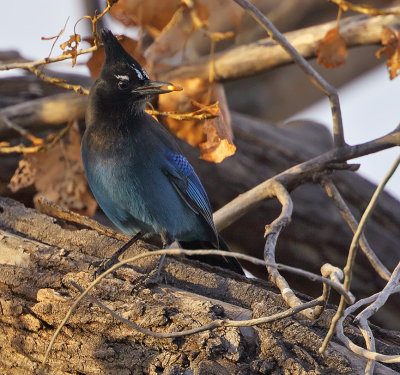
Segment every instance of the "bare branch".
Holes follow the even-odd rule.
[[[282,211],[278,218],[273,221],[270,225],[266,225],[264,237],[266,238],[266,241],[264,249],[264,259],[267,264],[275,264],[275,249],[277,240],[281,230],[290,222],[293,209],[293,204],[289,194],[285,188],[280,184],[275,181],[271,185],[271,194],[277,197],[282,206]],[[279,289],[284,300],[291,307],[298,306],[302,303],[290,287],[286,280],[282,277],[276,268],[267,266],[270,281],[274,283]],[[313,313],[312,309],[302,310],[302,314],[311,319],[313,318]]]
[[[30,67],[30,68],[25,69],[33,73],[37,77],[43,81],[46,82],[62,87],[68,90],[71,90],[79,94],[85,95],[89,95],[89,90],[84,88],[83,87],[79,85],[75,85],[67,83],[65,80],[55,77],[51,77],[42,72],[41,70],[34,67]]]
[[[359,327],[362,334],[366,343],[366,346],[369,351],[375,352],[376,350],[375,340],[371,329],[368,324],[366,320],[363,320],[363,321],[359,323]],[[365,375],[373,375],[375,367],[375,361],[371,359],[369,359],[366,365],[365,371]]]
[[[379,184],[361,218],[360,222],[352,240],[350,247],[346,265],[344,269],[344,273],[345,277],[344,282],[344,288],[349,292],[352,278],[352,272],[360,238],[365,227],[367,221],[373,210],[382,191],[400,163],[400,155],[399,155],[387,173]],[[346,306],[346,302],[343,297],[341,297],[338,309],[332,320],[329,330],[320,349],[321,354],[325,351],[328,344],[332,336],[338,322],[341,317]]]
[[[17,124],[6,117],[2,115],[0,115],[0,127],[2,123],[6,125],[9,128],[14,130],[20,134],[22,136],[28,139],[33,143],[36,144],[40,144],[42,140],[42,139],[36,137],[25,129]]]
[[[343,146],[345,143],[340,104],[337,90],[326,81],[304,58],[287,39],[283,36],[269,19],[263,15],[261,11],[252,4],[246,0],[233,0],[242,7],[265,29],[272,39],[276,41],[291,57],[296,64],[300,67],[313,84],[327,96],[328,96],[331,106],[333,122],[333,126],[334,142],[336,147]]]
[[[239,218],[257,206],[266,199],[272,197],[271,190],[272,184],[277,181],[287,188],[289,191],[301,183],[308,181],[314,181],[318,174],[323,175],[328,173],[332,169],[337,168],[337,164],[342,162],[389,148],[400,145],[400,130],[398,127],[396,130],[384,136],[362,144],[352,146],[348,145],[335,149],[329,151],[305,162],[294,166],[265,181],[237,197],[213,214],[217,229],[221,230],[229,226]]]
[[[386,355],[374,352],[363,348],[355,344],[349,339],[344,335],[343,328],[343,323],[346,317],[351,314],[364,305],[369,304],[375,301],[378,297],[380,293],[377,293],[373,295],[364,299],[360,300],[345,310],[342,317],[339,320],[337,324],[336,331],[337,336],[339,339],[348,349],[361,356],[368,359],[386,363],[400,363],[400,355]],[[400,293],[400,286],[398,286],[394,289],[394,293]]]
[[[74,123],[72,120],[67,126],[59,131],[55,134],[52,134],[44,139],[37,138],[36,144],[32,146],[26,146],[21,144],[14,146],[0,146],[0,154],[25,153],[23,154],[36,153],[40,151],[44,151],[49,149],[56,145],[68,132]]]
[[[399,262],[392,274],[388,282],[382,291],[378,293],[376,300],[365,309],[361,313],[356,316],[355,320],[359,322],[365,321],[369,319],[373,315],[385,304],[390,295],[396,292],[396,288],[400,287],[400,262]]]
[[[21,69],[28,69],[43,65],[49,64],[74,58],[74,56],[71,52],[67,54],[63,54],[52,58],[47,58],[35,61],[25,62],[16,62],[3,65],[0,65],[0,71],[4,70]],[[76,50],[76,56],[90,53],[97,51],[98,47],[94,46],[87,49]]]
[[[344,201],[340,193],[337,188],[332,181],[328,179],[323,179],[322,184],[326,191],[329,197],[332,198],[335,204],[339,210],[342,216],[345,220],[353,232],[354,233],[359,225],[348,207]],[[383,264],[372,249],[363,233],[360,238],[360,246],[366,256],[377,273],[385,280],[389,280],[391,274],[387,268]]]

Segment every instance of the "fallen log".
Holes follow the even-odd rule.
[[[190,374],[257,374],[290,372],[294,374],[322,372],[362,374],[364,362],[337,343],[333,343],[324,358],[317,352],[333,312],[329,310],[314,324],[294,316],[253,328],[222,328],[179,338],[160,339],[146,335],[127,326],[113,318],[91,301],[83,300],[56,341],[47,364],[47,373],[61,374],[96,373],[119,374],[169,374],[186,371]],[[72,281],[84,287],[91,281],[93,272],[92,265],[115,251],[123,243],[87,228],[75,227],[69,223],[49,217],[9,199],[0,198],[0,329],[0,372],[10,374],[29,374],[38,372],[50,339],[77,294]],[[274,314],[285,309],[283,300],[271,284],[258,280],[250,280],[223,270],[187,260],[168,258],[162,273],[165,283],[153,279],[145,274],[157,265],[157,258],[142,262],[118,270],[104,280],[91,294],[123,317],[155,332],[182,331],[226,317],[237,320]],[[395,374],[400,365],[377,365],[376,374]],[[148,245],[139,242],[129,251],[133,254],[148,251]],[[400,348],[396,345],[389,345],[379,341],[381,351],[392,353]],[[346,332],[361,339],[356,329],[346,325]]]

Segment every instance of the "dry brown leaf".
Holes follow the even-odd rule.
[[[23,158],[19,162],[18,166],[13,175],[8,186],[12,192],[16,192],[21,189],[30,186],[34,183],[36,175],[36,167],[31,164],[30,161]]]
[[[88,216],[92,216],[97,208],[97,204],[87,189],[87,184],[80,155],[80,136],[77,127],[71,127],[66,143],[60,143],[45,152],[41,152],[25,155],[11,180],[9,186],[12,191],[16,191],[23,187],[29,186],[33,184],[38,192],[38,195],[42,195],[51,200],[72,210]]]
[[[170,21],[155,39],[153,43],[147,49],[144,54],[149,64],[153,65],[163,59],[173,56],[178,53],[182,53],[186,49],[188,41],[195,29],[191,15],[191,11],[184,7],[180,7],[173,16]]]
[[[156,29],[161,30],[169,23],[173,15],[179,7],[181,2],[180,0],[119,0],[111,9],[110,14],[117,20],[127,26],[138,26],[145,27],[149,26]]]
[[[63,55],[71,55],[73,56],[72,61],[72,66],[75,66],[76,62],[77,54],[77,50],[78,46],[81,41],[81,36],[78,34],[73,34],[72,36],[71,34],[69,40],[61,44],[60,47],[63,51]]]
[[[335,68],[344,64],[348,56],[345,40],[339,33],[338,27],[336,27],[330,30],[329,30],[321,41],[317,48],[317,59],[318,63],[328,68]]]
[[[93,79],[96,79],[99,75],[103,64],[105,59],[105,52],[103,47],[94,52],[89,60],[88,59],[87,65],[89,69],[91,75]],[[121,38],[119,41],[127,52],[133,56],[141,65],[145,65],[145,60],[144,58],[137,49],[138,42],[126,36],[122,35],[118,37]]]
[[[148,47],[145,53],[146,58],[151,67],[157,65],[160,69],[160,62],[171,65],[176,62],[176,56],[192,59],[198,58],[197,45],[204,45],[200,40],[206,35],[216,32],[221,32],[221,34],[233,25],[238,28],[244,11],[229,0],[184,0],[178,1],[168,0],[160,2],[155,0],[121,0],[111,10],[116,18],[126,25],[138,25],[146,29],[155,41]],[[230,19],[226,22],[221,22],[221,14]],[[197,30],[202,30],[194,35]],[[220,26],[224,30],[219,30]]]
[[[397,35],[393,30],[385,27],[382,31],[381,36],[381,42],[384,47],[377,51],[376,54],[377,58],[381,58],[382,56],[387,58],[386,64],[391,80],[398,76],[400,72],[400,30]]]
[[[217,118],[206,120],[201,120],[179,121],[167,117],[165,120],[170,130],[180,138],[184,139],[191,145],[200,149],[202,159],[218,163],[235,153],[236,149],[232,140],[231,120],[223,86],[219,84],[214,83],[210,85],[208,81],[197,78],[182,80],[174,80],[174,83],[185,89],[182,91],[160,96],[159,101],[159,107],[160,111],[190,112],[199,108],[211,114],[218,114]]]

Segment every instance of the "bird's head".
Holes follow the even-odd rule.
[[[182,89],[170,83],[151,80],[144,69],[132,56],[127,53],[112,32],[106,29],[102,29],[101,35],[105,50],[106,58],[100,76],[95,85],[97,94],[113,102],[123,106],[143,106],[144,103],[150,100],[153,96],[174,91],[179,91]]]

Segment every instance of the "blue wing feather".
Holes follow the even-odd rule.
[[[184,156],[180,154],[172,152],[168,152],[166,156],[169,163],[169,165],[166,172],[169,177],[171,182],[182,198],[188,204],[191,209],[202,216],[210,226],[216,235],[217,237],[217,234],[213,220],[211,207],[206,193],[200,181],[193,168]]]

